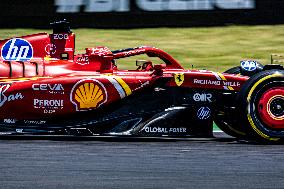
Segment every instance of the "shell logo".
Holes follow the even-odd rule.
[[[84,79],[86,80],[81,80],[76,83],[73,87],[71,91],[70,99],[73,104],[75,105],[76,109],[76,111],[84,111],[98,108],[99,107],[107,101],[107,92],[104,86],[100,81],[93,79]]]

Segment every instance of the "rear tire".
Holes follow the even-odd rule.
[[[242,87],[239,93],[237,101],[239,105],[238,110],[240,116],[239,127],[243,128],[251,139],[259,141],[269,142],[274,143],[283,140],[284,136],[284,71],[280,70],[267,70],[259,73],[251,77]]]

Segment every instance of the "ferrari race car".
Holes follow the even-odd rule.
[[[271,64],[263,66],[255,61],[242,61],[240,66],[235,67],[223,73],[204,70],[186,70],[171,56],[158,48],[146,46],[111,51],[108,47],[101,47],[87,48],[84,54],[75,54],[75,35],[70,29],[68,22],[62,21],[52,24],[53,34],[42,33],[34,34],[0,41],[1,54],[0,69],[0,135],[59,135],[104,136],[163,137],[212,137],[213,121],[226,133],[235,137],[261,141],[280,142],[284,137],[284,70],[281,65]],[[117,62],[122,58],[144,55],[157,58],[158,64],[148,60],[136,60],[137,69],[129,70],[120,70]]]

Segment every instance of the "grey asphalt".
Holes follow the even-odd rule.
[[[170,188],[284,188],[284,145],[259,145],[239,142],[232,139],[210,140],[197,139],[199,140],[179,141],[103,141],[25,140],[0,140],[0,188],[34,188],[38,189],[45,188],[57,188],[61,189],[70,188],[76,189],[81,188]]]

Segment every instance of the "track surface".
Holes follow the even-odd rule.
[[[187,141],[141,142],[136,142],[74,141],[25,140],[0,140],[0,188],[69,188],[138,188],[253,188],[284,188],[284,145],[257,145],[237,142],[232,139],[212,140],[199,139]]]

